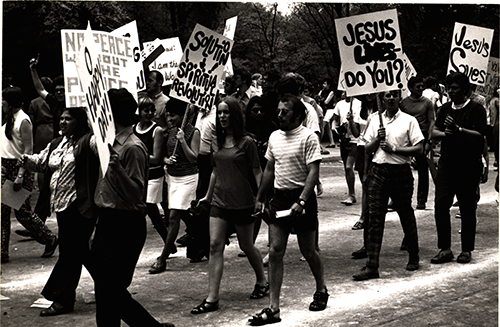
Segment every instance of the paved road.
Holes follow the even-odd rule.
[[[397,213],[388,213],[381,256],[380,279],[356,282],[350,277],[364,265],[364,260],[352,260],[349,253],[361,247],[363,232],[350,230],[360,214],[360,203],[347,207],[339,203],[347,196],[343,171],[337,149],[333,149],[321,165],[321,177],[325,192],[319,199],[320,245],[325,267],[325,275],[330,297],[327,309],[321,312],[307,311],[314,289],[314,280],[306,263],[299,261],[300,255],[295,237],[291,235],[285,259],[285,275],[282,296],[282,322],[274,326],[418,326],[498,326],[498,212],[497,195],[492,185],[497,173],[490,169],[490,181],[481,187],[482,195],[478,208],[479,223],[472,263],[463,265],[453,262],[442,265],[431,265],[430,260],[436,253],[436,234],[432,208],[434,191],[432,185],[427,210],[416,211],[420,244],[421,269],[415,272],[406,272],[407,253],[400,251],[399,246],[403,236]],[[221,291],[220,310],[200,316],[192,316],[189,311],[207,295],[208,261],[192,264],[185,257],[185,248],[181,248],[169,262],[168,271],[158,275],[151,275],[146,271],[160,252],[162,243],[154,228],[149,224],[147,242],[139,261],[130,291],[159,321],[170,321],[179,326],[245,326],[248,317],[266,307],[269,298],[254,300],[248,299],[254,284],[254,276],[246,258],[239,258],[237,240],[234,236],[225,251],[226,262]],[[1,295],[9,298],[1,301],[1,326],[33,326],[42,327],[65,326],[78,327],[95,326],[95,304],[86,304],[93,290],[93,282],[86,271],[82,273],[74,313],[55,317],[39,317],[39,309],[29,307],[36,300],[58,257],[44,259],[39,257],[43,251],[43,246],[12,233],[10,262],[1,267]],[[460,253],[460,220],[452,219],[453,234],[452,238],[455,257]],[[263,254],[267,252],[267,227],[264,223],[256,243]],[[55,218],[47,220],[50,227],[56,229]],[[12,230],[21,228],[14,218]],[[356,191],[360,200],[360,184],[357,180]],[[453,217],[458,209],[452,208]]]

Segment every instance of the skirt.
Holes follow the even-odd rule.
[[[163,194],[163,188],[164,176],[162,176],[162,177],[154,179],[148,180],[148,185],[146,202],[149,203],[160,203],[162,202]]]
[[[169,209],[186,210],[190,207],[192,200],[195,200],[196,196],[196,191],[199,177],[198,173],[190,175],[184,176],[172,176],[167,173],[168,195],[168,205]]]

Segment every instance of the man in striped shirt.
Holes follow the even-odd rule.
[[[315,311],[325,310],[328,299],[328,295],[323,276],[323,265],[315,245],[315,232],[318,226],[318,219],[317,202],[314,188],[318,181],[319,169],[321,159],[319,139],[314,132],[302,125],[306,112],[305,106],[299,98],[290,94],[285,94],[280,100],[277,111],[280,129],[271,134],[267,151],[265,156],[268,161],[256,199],[256,211],[262,211],[264,205],[263,201],[267,190],[274,179],[274,196],[270,203],[270,209],[271,215],[269,225],[270,259],[269,266],[270,298],[270,305],[260,313],[252,317],[249,321],[251,325],[261,325],[281,321],[280,316],[279,304],[280,292],[283,279],[283,258],[290,233],[297,234],[300,249],[307,261],[316,281],[316,292],[308,310]]]

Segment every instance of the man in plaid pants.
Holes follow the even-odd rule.
[[[367,249],[368,259],[365,267],[359,272],[353,276],[354,280],[360,281],[379,277],[379,258],[389,197],[393,200],[394,208],[399,215],[405,236],[405,241],[409,254],[409,259],[406,269],[411,271],[419,269],[419,252],[416,220],[411,203],[413,191],[413,177],[410,165],[411,157],[421,155],[423,151],[423,143],[424,137],[415,118],[399,110],[399,103],[401,99],[400,90],[381,92],[380,94],[385,111],[381,116],[380,120],[372,119],[366,130],[364,137],[366,142],[365,151],[367,155],[373,155],[373,164],[368,179],[368,203],[370,218],[368,227],[368,240]]]

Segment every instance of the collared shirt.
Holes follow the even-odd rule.
[[[386,138],[387,142],[398,147],[402,147],[413,146],[424,140],[424,137],[417,122],[416,118],[398,110],[394,116],[390,118],[387,116],[387,112],[382,113],[382,119],[383,125],[386,131]],[[380,164],[406,164],[411,162],[411,157],[387,152],[378,147],[375,153],[372,162]],[[365,132],[364,137],[367,144],[376,138],[378,134],[379,125],[379,121],[372,118]]]
[[[300,125],[291,131],[276,130],[270,135],[267,151],[264,158],[275,163],[275,171],[274,188],[281,190],[290,190],[302,187],[304,186],[308,175],[308,169],[307,165],[314,162],[322,159],[320,152],[320,146],[319,139],[315,133],[306,127]]]
[[[77,198],[77,194],[75,180],[75,158],[74,154],[75,146],[75,141],[65,136],[56,148],[49,155],[51,143],[49,143],[46,148],[37,154],[27,156],[26,166],[31,170],[38,171],[42,171],[43,167],[47,164],[52,173],[50,181],[50,190],[51,194],[50,198],[51,212],[61,212],[67,209]]]
[[[132,126],[129,126],[116,135],[113,149],[119,154],[119,167],[109,166],[105,176],[103,178],[101,170],[94,199],[97,206],[104,208],[134,211],[139,211],[144,209],[146,196],[149,165],[149,158],[147,149],[144,144],[133,132]],[[132,190],[140,188],[141,192],[135,192]]]

